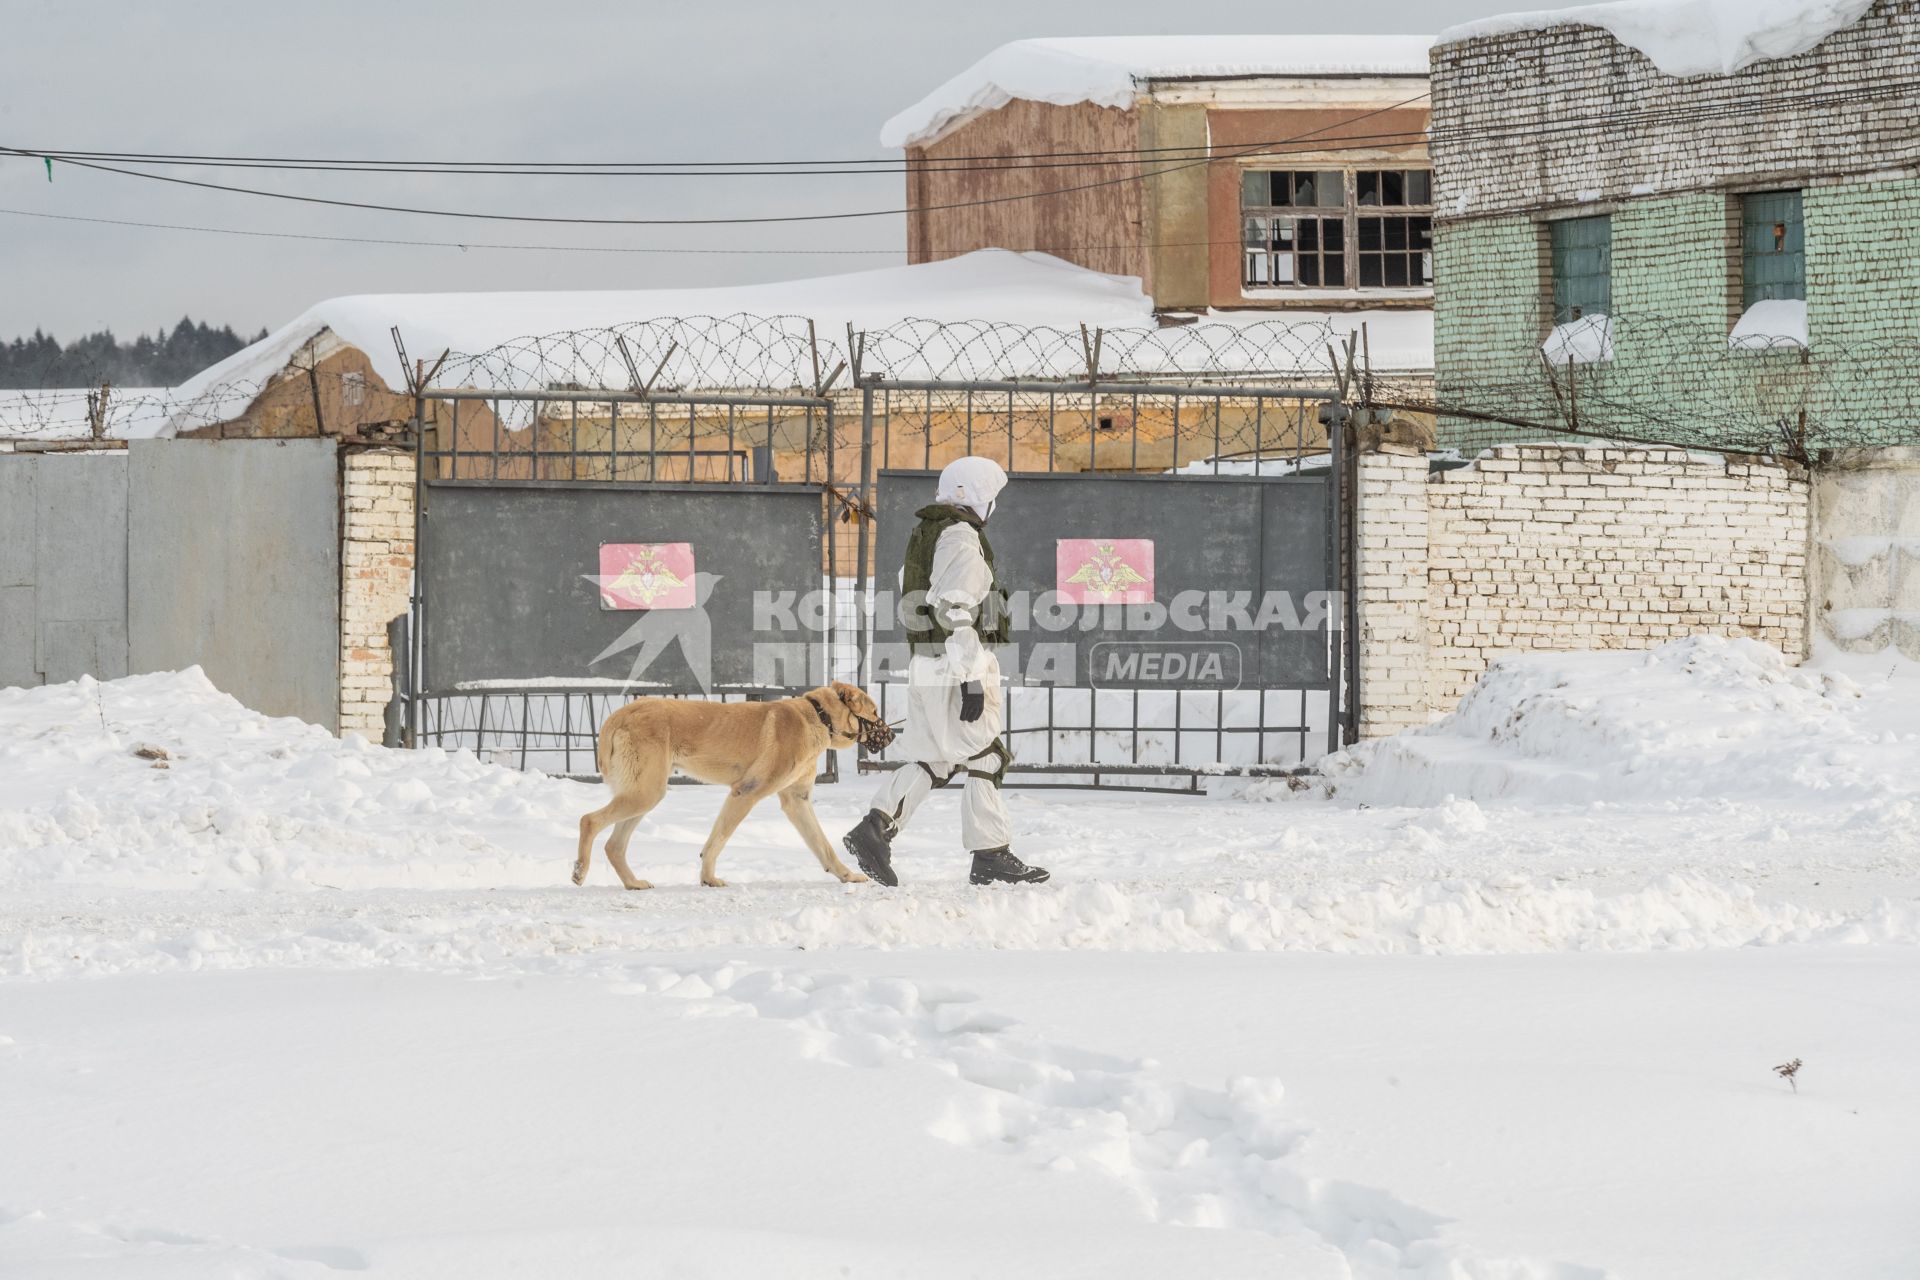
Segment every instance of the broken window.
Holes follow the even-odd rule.
[[[1741,197],[1742,299],[1743,309],[1763,300],[1805,300],[1802,193],[1796,190],[1750,194]]]
[[[1431,172],[1424,170],[1246,170],[1242,177],[1243,284],[1249,287],[1372,288],[1372,287],[1431,287]]]
[[[1561,219],[1548,224],[1555,324],[1562,324],[1585,316],[1610,314],[1611,235],[1609,215]]]

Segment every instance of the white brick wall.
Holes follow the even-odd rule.
[[[1662,448],[1519,445],[1492,450],[1468,467],[1427,478],[1425,458],[1386,453],[1363,455],[1359,467],[1360,547],[1358,565],[1362,737],[1392,732],[1449,710],[1497,654],[1514,651],[1649,647],[1700,631],[1753,636],[1797,657],[1806,653],[1810,486],[1799,469]]]
[[[1362,737],[1382,736],[1425,722],[1429,717],[1428,677],[1433,662],[1427,620],[1430,518],[1425,452],[1387,445],[1382,451],[1361,455],[1357,479],[1360,553],[1356,565],[1361,703],[1359,732]]]
[[[383,737],[385,709],[393,693],[394,656],[388,645],[387,623],[407,610],[414,551],[413,458],[400,450],[345,453],[341,604],[341,733],[355,733],[377,742]]]
[[[1640,191],[1669,193],[1737,183],[1801,185],[1803,179],[1910,169],[1920,162],[1920,132],[1911,127],[1920,102],[1910,70],[1920,61],[1920,0],[1876,0],[1861,17],[1799,55],[1760,60],[1730,75],[1668,77],[1637,51],[1596,26],[1572,25],[1504,33],[1441,44],[1432,51],[1432,118],[1445,126],[1431,140],[1437,213],[1443,219],[1626,199]],[[1879,96],[1863,102],[1833,96],[1848,90],[1870,90]],[[1626,113],[1641,113],[1630,128],[1619,121]]]

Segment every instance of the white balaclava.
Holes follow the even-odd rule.
[[[1007,483],[1006,473],[999,464],[990,459],[977,456],[967,456],[948,464],[941,472],[935,502],[970,508],[984,520],[989,518],[994,508],[997,496]]]

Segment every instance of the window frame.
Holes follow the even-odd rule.
[[[1736,264],[1740,281],[1738,314],[1743,314],[1758,300],[1806,300],[1804,188],[1788,188],[1739,193],[1734,217]],[[1756,281],[1756,266],[1790,263],[1793,279]],[[1768,214],[1766,202],[1790,201],[1790,209],[1779,208]],[[1765,247],[1770,238],[1776,243],[1774,249]]]
[[[1381,165],[1326,168],[1307,161],[1295,166],[1243,166],[1239,180],[1240,282],[1241,292],[1374,291],[1424,295],[1433,289],[1432,165]],[[1388,187],[1385,175],[1401,176],[1397,204],[1378,199],[1363,205],[1362,188],[1369,177],[1374,191],[1384,195]],[[1321,179],[1338,174],[1341,194],[1337,203],[1327,200]],[[1273,174],[1292,174],[1284,201],[1274,199],[1273,186]],[[1409,283],[1387,284],[1396,259],[1406,267]],[[1312,203],[1299,203],[1300,177],[1313,177]],[[1249,203],[1260,177],[1268,184],[1267,203]],[[1381,283],[1361,284],[1371,262],[1378,262]],[[1403,223],[1400,238],[1406,243],[1389,247],[1394,223]],[[1338,279],[1328,279],[1328,269],[1337,256]],[[1318,270],[1303,271],[1303,261],[1312,261]],[[1410,174],[1421,175],[1420,183],[1406,181]],[[1362,250],[1363,237],[1375,246]],[[1303,236],[1303,223],[1313,229]],[[1425,203],[1410,198],[1422,194]]]
[[[1611,315],[1611,210],[1549,220],[1544,226],[1543,256],[1547,270],[1545,294],[1550,306],[1551,323],[1555,326],[1591,315]],[[1577,272],[1563,269],[1563,262],[1572,267],[1576,254],[1597,255],[1601,264],[1598,270],[1589,269]],[[1599,281],[1599,306],[1594,306],[1587,300],[1596,295],[1596,291],[1581,290],[1579,300],[1569,297],[1576,291],[1570,287],[1574,281]],[[1604,236],[1586,244],[1562,243],[1581,230],[1591,230],[1596,227],[1604,229]]]

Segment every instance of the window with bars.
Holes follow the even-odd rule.
[[[1243,223],[1243,284],[1248,287],[1308,288],[1431,287],[1431,172],[1421,170],[1244,170],[1241,196]]]
[[[1762,300],[1805,300],[1802,193],[1796,190],[1750,194],[1741,197],[1742,309]]]
[[[1611,237],[1610,216],[1603,215],[1558,220],[1548,224],[1554,320],[1559,325],[1589,315],[1610,315]]]

